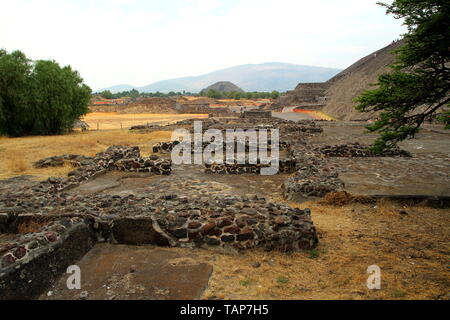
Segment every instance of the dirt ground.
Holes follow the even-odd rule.
[[[202,119],[208,117],[208,115],[202,114],[144,114],[146,113],[138,114],[121,114],[114,112],[91,112],[81,119],[86,122],[90,126],[91,130],[100,130],[125,129],[137,125],[143,125],[150,123],[160,125],[165,125],[182,120],[194,118]]]

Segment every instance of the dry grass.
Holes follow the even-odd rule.
[[[41,231],[49,222],[49,219],[42,219],[38,221],[34,220],[33,220],[23,223],[18,226],[18,233],[20,234],[33,233]]]
[[[151,153],[151,146],[160,141],[168,141],[171,137],[171,131],[161,131],[148,133],[144,134],[140,133],[133,133],[126,130],[101,130],[99,131],[91,131],[83,133],[77,132],[70,134],[58,136],[42,136],[15,138],[0,137],[0,158],[6,160],[0,162],[0,179],[4,179],[19,175],[31,175],[35,176],[39,179],[45,179],[51,176],[64,176],[73,169],[71,165],[67,164],[63,167],[39,169],[33,168],[33,163],[36,161],[46,157],[65,154],[79,154],[89,156],[93,156],[97,153],[103,151],[109,146],[114,145],[139,146],[144,156]]]
[[[291,254],[253,250],[240,254],[213,253],[203,250],[197,253],[197,259],[206,261],[214,265],[214,271],[204,298],[235,299],[406,299],[449,299],[450,277],[448,270],[450,246],[450,210],[441,210],[418,206],[405,208],[397,204],[384,201],[379,205],[353,204],[341,207],[328,206],[314,202],[303,204],[302,208],[308,207],[312,208],[313,218],[320,237],[320,244],[316,250]],[[382,288],[378,291],[371,291],[366,287],[367,267],[374,264],[380,266],[382,273]],[[262,266],[256,269],[251,265],[258,261]],[[295,208],[300,205],[291,203]],[[400,210],[408,214],[399,214]]]
[[[325,205],[334,206],[342,206],[354,203],[371,203],[375,201],[372,198],[368,197],[359,196],[355,196],[345,191],[341,191],[343,192],[332,192],[325,195],[319,202],[320,203]]]
[[[28,169],[28,163],[16,153],[12,152],[12,153],[6,156],[5,159],[5,164],[8,171],[15,174],[20,174],[24,172]]]
[[[119,114],[115,112],[92,112],[94,113],[89,113],[82,119],[90,126],[91,130],[108,130],[126,128],[136,125],[144,125],[148,123],[163,124],[168,124],[187,119],[196,118],[200,119],[207,118],[209,115],[201,114],[126,114]]]

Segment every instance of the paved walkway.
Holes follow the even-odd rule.
[[[297,107],[285,107],[282,112],[272,112],[272,116],[276,118],[279,118],[285,120],[297,121],[304,120],[316,120],[308,114],[304,113],[293,112],[293,109]]]

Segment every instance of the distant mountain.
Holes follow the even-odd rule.
[[[221,82],[216,82],[216,83],[202,90],[202,92],[206,92],[210,90],[215,90],[223,93],[236,92],[244,92],[243,90],[231,82],[227,81],[219,81]]]
[[[108,90],[112,92],[113,93],[121,92],[125,91],[129,91],[136,88],[130,85],[124,84],[120,84],[122,85],[118,85],[114,86],[104,89],[96,91],[96,92],[100,92],[106,90]]]
[[[163,92],[177,91],[199,92],[211,84],[221,81],[229,81],[240,87],[245,91],[271,91],[276,90],[282,92],[293,89],[300,82],[324,82],[342,71],[338,69],[273,62],[260,64],[250,64],[237,66],[212,72],[207,74],[159,81],[144,87],[134,87],[127,85],[122,85],[103,89],[98,91],[109,90],[113,93],[123,91],[122,88],[129,90],[135,88],[141,92],[154,92],[158,91]]]

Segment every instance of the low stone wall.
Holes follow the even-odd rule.
[[[67,267],[77,261],[94,246],[95,241],[90,227],[81,218],[66,218],[52,223],[36,233],[30,233],[19,237],[14,241],[4,244],[0,249],[0,300],[31,299],[37,298],[41,294],[58,278],[60,274],[65,272]]]
[[[171,173],[171,161],[166,159],[161,159],[154,155],[148,158],[142,158],[140,155],[140,149],[137,147],[111,146],[104,152],[99,153],[93,158],[81,156],[67,155],[51,157],[40,160],[35,164],[41,167],[63,165],[66,159],[73,159],[74,163],[80,167],[68,173],[68,178],[50,178],[46,181],[41,183],[41,189],[49,191],[60,191],[77,186],[82,183],[112,170],[132,172],[147,172],[156,174],[167,175]]]
[[[220,174],[244,174],[248,173],[255,174],[260,174],[262,168],[267,168],[271,166],[270,164],[261,164],[259,160],[257,164],[252,164],[248,163],[244,164],[239,164],[235,163],[231,164],[226,163],[220,164],[213,163],[211,164],[205,164],[205,173]],[[279,160],[279,168],[278,173],[294,173],[296,170],[296,161],[292,159],[285,160]]]
[[[257,119],[264,118],[271,118],[272,116],[272,112],[270,111],[254,110],[250,110],[252,111],[244,111],[242,115],[242,118],[259,118]]]
[[[173,141],[169,142],[160,142],[154,145],[152,148],[153,153],[170,153],[176,145],[178,145],[183,142],[177,141]],[[190,148],[193,153],[203,152],[205,148],[209,146],[216,147],[220,147],[220,144],[216,144],[215,142],[203,142],[201,148],[197,148],[192,141]],[[239,150],[243,150],[245,152],[249,152],[251,145],[247,139],[246,141],[235,141],[234,146],[235,153]],[[279,151],[288,151],[290,148],[290,144],[284,141],[279,141]],[[225,153],[227,146],[226,142],[223,142],[222,147]],[[267,142],[267,146],[269,149],[273,142],[269,139]],[[254,148],[256,148],[259,146],[255,145]]]
[[[343,183],[339,178],[337,171],[327,169],[327,168],[318,166],[318,167],[310,166],[312,167],[304,167],[299,170],[295,176],[288,179],[283,183],[282,188],[284,194],[286,198],[293,201],[302,202],[309,198],[316,197],[320,198],[331,192],[341,191],[344,187]]]
[[[264,198],[256,196],[244,197],[233,196],[208,198],[208,200],[190,199],[184,196],[169,195],[151,200],[147,199],[148,209],[135,216],[129,217],[119,217],[106,220],[101,216],[96,217],[95,227],[103,240],[124,244],[151,244],[188,247],[217,246],[225,247],[229,246],[239,249],[248,249],[256,247],[262,247],[268,250],[293,251],[314,248],[319,242],[311,218],[309,209],[301,210],[282,205],[267,202]]]
[[[295,175],[284,182],[282,187],[284,195],[287,199],[300,202],[312,197],[323,197],[328,193],[342,191],[345,186],[340,178],[337,169],[330,165],[327,157],[410,157],[411,153],[397,148],[393,150],[387,151],[380,155],[375,154],[369,150],[367,146],[357,143],[332,146],[326,146],[314,148],[309,142],[305,141],[303,143],[297,142],[290,150],[289,156],[296,160],[299,169]]]
[[[37,232],[20,235],[0,246],[0,299],[32,299],[42,294],[69,266],[77,261],[98,242],[139,245],[148,244],[177,247],[229,247],[242,250],[260,247],[266,250],[279,250],[283,252],[311,249],[317,247],[318,239],[309,209],[302,210],[268,202],[264,198],[256,196],[230,196],[191,199],[187,196],[169,195],[157,197],[153,195],[142,198],[101,195],[77,197],[77,201],[66,201],[70,196],[63,193],[58,196],[63,200],[52,210],[52,215],[26,213],[23,217],[17,216],[11,220],[11,214],[0,214],[0,229],[4,230],[17,231],[17,222],[31,222],[35,219],[39,221],[45,216],[54,219]],[[41,200],[37,198],[21,199],[21,204],[30,207]]]
[[[413,157],[410,153],[397,147],[397,148],[390,150],[385,150],[380,154],[376,154],[370,150],[368,145],[362,145],[358,143],[351,144],[345,144],[330,146],[329,145],[320,147],[315,149],[317,151],[329,157]]]
[[[69,164],[75,167],[79,167],[83,165],[89,165],[93,160],[94,158],[80,155],[62,155],[60,156],[55,156],[47,158],[42,159],[38,161],[33,164],[34,168],[58,167],[62,166],[66,163],[70,163]]]
[[[182,204],[174,207],[175,210],[168,208],[169,213],[164,220],[156,216],[156,221],[162,230],[179,243],[191,242],[196,245],[223,246],[230,245],[239,249],[247,249],[255,247],[263,247],[268,250],[274,250],[289,251],[314,248],[318,242],[317,236],[311,219],[309,210],[301,210],[266,202],[264,198],[253,196],[253,198],[243,197],[227,197],[213,198],[206,202],[196,201],[187,206]],[[173,204],[181,202],[190,202],[185,199],[174,199]]]

